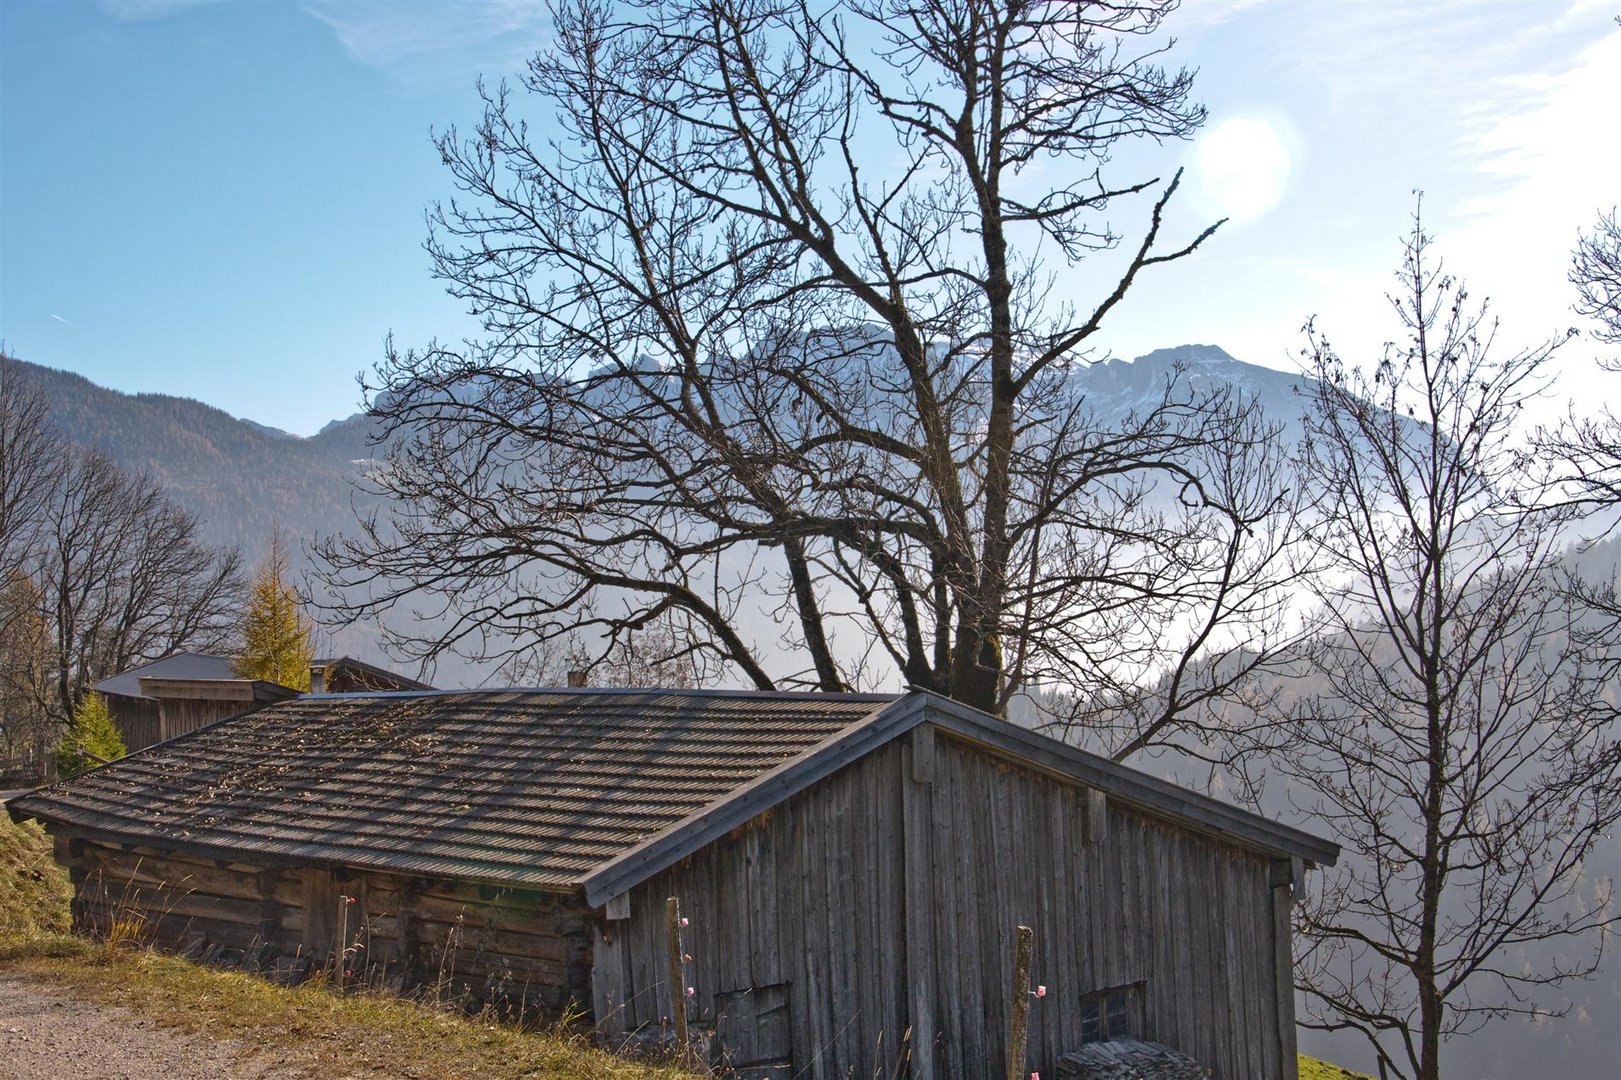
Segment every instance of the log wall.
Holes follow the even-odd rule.
[[[385,986],[459,1001],[471,1008],[492,1006],[516,1015],[579,1013],[588,1008],[594,917],[579,898],[438,879],[333,868],[267,867],[249,863],[223,862],[59,835],[57,858],[69,867],[75,886],[74,916],[77,929],[99,935],[133,936],[165,950],[296,981],[321,971],[335,981]]]

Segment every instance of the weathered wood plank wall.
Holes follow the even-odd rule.
[[[160,700],[160,739],[168,739],[193,731],[222,719],[239,714],[248,709],[254,707],[254,703],[237,700],[218,700],[173,698]]]
[[[694,1026],[721,1030],[721,1042],[768,1060],[790,1052],[797,1067],[791,1075],[812,1078],[899,1076],[907,1039],[901,777],[901,744],[881,748],[750,823],[747,827],[631,891],[628,920],[606,922],[596,949],[597,1018],[611,1038],[670,1016],[671,988],[661,966],[664,900],[678,895],[689,923],[686,933]],[[763,1065],[749,1076],[789,1076],[788,1071]],[[787,1017],[774,1007],[785,986]],[[751,1028],[747,1038],[735,1029],[745,1023]]]
[[[926,726],[839,772],[630,893],[627,919],[605,922],[596,951],[596,1014],[612,1037],[670,1016],[670,986],[662,968],[664,899],[676,895],[692,923],[687,932],[695,1024],[738,1046],[737,1015],[749,1016],[748,996],[782,995],[789,1016],[785,1040],[795,1076],[831,1078],[906,1075],[922,1077],[978,1078],[998,1072],[1005,1060],[1014,929],[1021,923],[1035,928],[1034,982],[1048,989],[1031,1010],[1028,1069],[1052,1075],[1058,1055],[1082,1045],[1082,998],[1111,988],[1139,987],[1141,1036],[1179,1047],[1208,1065],[1219,1080],[1293,1077],[1293,1058],[1285,1059],[1288,989],[1279,982],[1276,900],[1268,857],[1157,820],[1066,779],[1019,765]],[[750,1076],[790,1075],[762,1067]]]
[[[125,744],[126,750],[130,752],[147,747],[162,739],[158,702],[152,700],[116,695],[107,695],[106,700],[111,714]]]
[[[1031,981],[1047,986],[1047,994],[1032,1010],[1028,1069],[1053,1074],[1058,1055],[1081,1045],[1079,999],[1098,991],[1141,984],[1144,1038],[1178,1047],[1210,1067],[1218,1080],[1293,1076],[1294,1061],[1282,1061],[1271,862],[1266,856],[1183,830],[1111,801],[1072,783],[996,758],[952,738],[936,739],[933,789],[936,1009],[946,1035],[937,1049],[942,1075],[972,1077],[1005,1058],[1008,1005],[1006,985],[1016,925],[1034,927],[1036,955]]]
[[[229,863],[59,836],[57,858],[69,867],[76,886],[75,921],[80,928],[106,934],[120,920],[162,949],[210,952],[212,958],[256,970],[308,971],[330,968],[332,977],[431,992],[476,1007],[491,1003],[525,1013],[588,1009],[594,915],[577,897],[383,873]]]

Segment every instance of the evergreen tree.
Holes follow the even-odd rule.
[[[104,762],[125,756],[127,749],[102,696],[92,690],[75,709],[71,722],[58,747],[57,754],[58,774],[64,778],[76,776]]]
[[[239,677],[269,681],[306,692],[310,686],[310,667],[314,653],[311,624],[301,613],[297,595],[291,584],[288,560],[281,533],[278,528],[273,530],[270,551],[259,567],[250,588],[248,605],[241,628],[241,649],[235,658],[235,669]]]

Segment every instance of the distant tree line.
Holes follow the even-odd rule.
[[[204,651],[226,649],[234,639],[243,584],[240,552],[203,543],[199,518],[175,505],[152,475],[128,474],[99,452],[63,442],[52,430],[43,397],[14,359],[0,356],[0,756],[43,767],[96,681],[183,648]]]

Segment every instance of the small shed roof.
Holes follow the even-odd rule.
[[[229,656],[182,651],[111,676],[93,685],[93,689],[101,693],[133,698],[149,698],[142,692],[139,682],[142,677],[185,680],[216,679],[234,679],[233,661]]]
[[[122,840],[225,858],[354,866],[556,889],[583,888],[589,903],[602,904],[878,747],[924,723],[998,754],[1089,786],[1171,821],[1265,852],[1332,863],[1339,849],[1333,844],[930,694],[846,695],[707,691],[579,689],[308,695],[210,725],[7,804],[13,817],[30,816]]]
[[[311,663],[311,670],[321,669],[326,690],[340,689],[354,691],[434,690],[433,686],[401,674],[348,656],[316,658]]]

